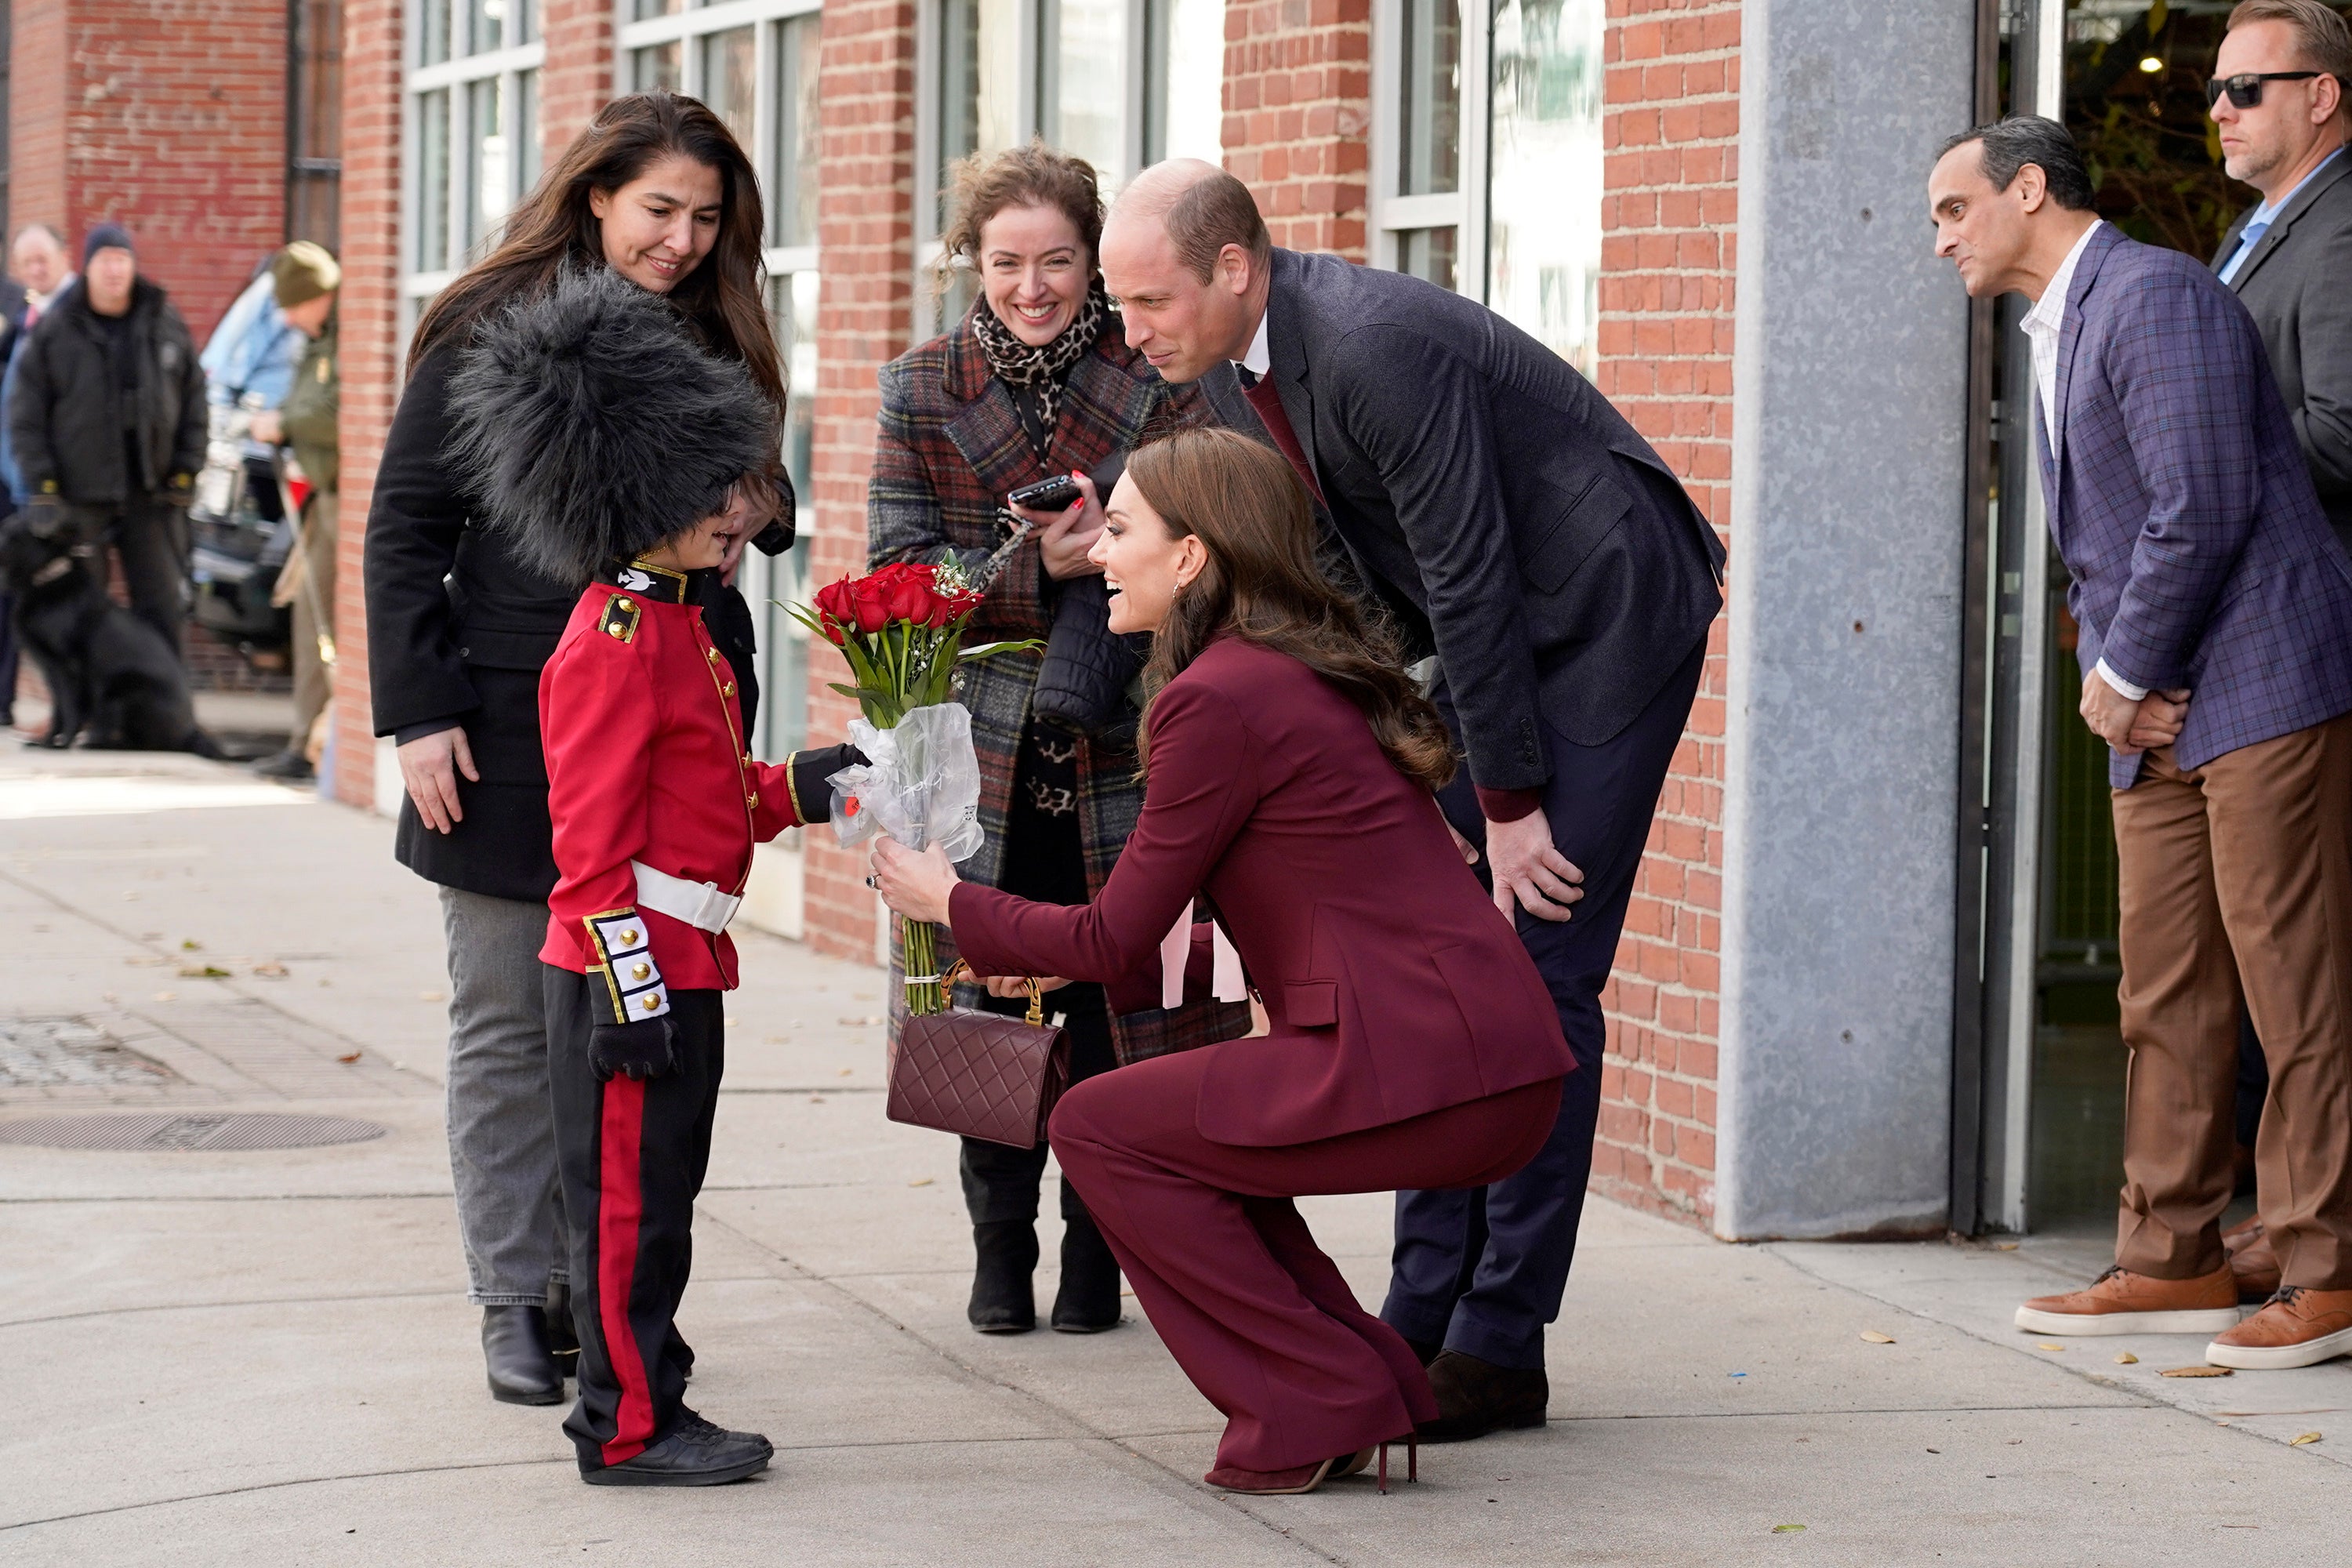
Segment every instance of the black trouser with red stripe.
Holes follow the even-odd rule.
[[[723,1060],[723,992],[677,989],[668,993],[678,1067],[660,1079],[598,1081],[586,1059],[596,1005],[606,1005],[602,982],[550,965],[543,970],[556,1142],[565,1209],[570,1216],[572,1312],[581,1346],[578,1402],[565,1422],[584,1472],[627,1460],[671,1431],[686,1413],[682,1395],[689,1360],[672,1321],[690,1273],[692,1208],[706,1174]]]

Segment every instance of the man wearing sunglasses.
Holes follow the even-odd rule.
[[[2213,267],[2254,317],[2324,509],[2339,538],[2352,548],[2352,184],[2345,84],[2352,79],[2352,30],[2334,7],[2317,0],[2248,0],[2232,11],[2208,92],[2228,175],[2259,191],[2263,201],[2236,222],[2214,256]]]

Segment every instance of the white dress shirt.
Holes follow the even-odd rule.
[[[1267,321],[1271,308],[1269,300],[1267,306],[1262,312],[1253,339],[1244,356],[1234,363],[1249,373],[1253,379],[1262,378],[1270,372],[1270,355]]]
[[[2056,392],[2059,352],[2073,276],[2089,240],[2105,224],[2096,219],[2077,240],[2057,269],[2045,290],[2020,324],[2030,339],[2042,428],[2054,465],[2063,451],[2063,437]],[[2146,698],[2148,689],[2122,679],[2102,658],[2094,668],[2118,693],[2136,702]]]

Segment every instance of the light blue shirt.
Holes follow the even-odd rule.
[[[207,375],[207,401],[215,405],[235,406],[243,394],[258,394],[263,408],[280,407],[289,392],[308,342],[305,333],[287,321],[275,300],[273,278],[267,270],[246,289],[216,327],[199,360]]]
[[[2219,271],[2218,277],[2225,284],[2232,283],[2236,273],[2260,242],[2273,220],[2309,182],[2344,153],[2341,145],[2275,201],[2266,201],[2253,212],[2242,232],[2239,245]]]

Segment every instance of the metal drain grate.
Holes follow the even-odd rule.
[[[0,1143],[91,1151],[165,1152],[237,1152],[311,1147],[362,1142],[385,1135],[385,1126],[358,1119],[253,1113],[148,1113],[142,1114],[46,1116],[0,1121]]]

